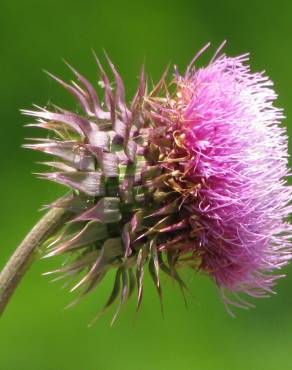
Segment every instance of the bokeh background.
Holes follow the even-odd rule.
[[[42,72],[43,67],[67,80],[72,76],[62,61],[63,57],[93,81],[97,81],[96,68],[91,52],[93,47],[100,56],[104,47],[118,67],[128,88],[129,96],[134,92],[141,63],[145,62],[147,72],[156,80],[169,62],[177,64],[182,70],[200,47],[210,40],[214,48],[199,61],[206,61],[221,41],[227,39],[226,52],[233,55],[249,51],[252,59],[251,63],[254,70],[266,70],[273,80],[280,96],[279,105],[285,108],[289,130],[292,135],[292,74],[291,70],[292,50],[291,34],[292,1],[241,1],[152,0],[144,1],[0,0],[0,97],[1,101],[0,192],[0,267],[2,267],[10,254],[41,215],[38,209],[64,192],[63,187],[35,179],[32,174],[40,169],[36,162],[42,159],[41,155],[20,149],[25,137],[35,136],[36,132],[22,127],[28,120],[19,113],[19,108],[31,108],[31,103],[45,105],[51,102],[75,108],[72,98]],[[193,295],[186,310],[177,287],[164,278],[165,318],[161,317],[158,300],[150,281],[146,280],[145,296],[141,312],[136,316],[133,300],[123,311],[115,327],[110,328],[111,311],[89,329],[87,325],[104,302],[111,286],[111,277],[91,296],[72,309],[63,309],[72,299],[71,294],[40,274],[58,265],[58,260],[39,260],[30,269],[0,321],[0,369],[7,370],[230,370],[292,370],[292,266],[285,269],[289,277],[278,282],[277,294],[270,299],[258,301],[256,310],[237,311],[237,318],[230,317],[225,310],[215,287],[206,277],[187,272],[184,276]]]

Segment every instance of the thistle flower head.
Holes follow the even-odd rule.
[[[291,259],[291,227],[287,221],[291,208],[289,204],[291,190],[286,184],[288,152],[286,130],[280,125],[283,118],[282,110],[273,106],[276,96],[270,80],[262,73],[250,73],[247,54],[234,58],[225,56],[220,49],[205,68],[195,69],[193,60],[183,76],[176,71],[171,87],[166,86],[165,75],[149,94],[142,70],[137,91],[131,103],[126,104],[124,85],[114,65],[107,59],[115,82],[114,88],[97,58],[104,98],[101,100],[93,86],[78,72],[70,67],[78,81],[68,84],[56,77],[51,76],[75,97],[82,109],[80,115],[57,107],[51,110],[41,108],[23,113],[37,118],[37,122],[31,125],[49,130],[52,134],[50,139],[40,139],[25,147],[44,152],[55,157],[54,161],[44,162],[54,170],[38,176],[69,186],[70,192],[49,206],[64,208],[70,220],[48,238],[45,244],[48,249],[47,256],[65,254],[70,256],[64,266],[54,272],[77,280],[71,290],[83,287],[83,295],[93,290],[111,269],[115,271],[115,284],[102,313],[120,296],[119,309],[137,287],[137,309],[141,303],[143,287],[144,268],[148,264],[149,271],[161,300],[162,294],[160,276],[161,271],[175,280],[184,294],[186,287],[178,273],[178,268],[185,267],[204,272],[212,277],[221,290],[225,302],[245,306],[250,305],[237,295],[242,292],[259,297],[271,292],[275,281],[280,275],[271,274]],[[236,296],[237,302],[226,296],[225,290]]]
[[[230,57],[223,54],[218,56],[220,49],[211,62],[204,68],[195,69],[192,61],[182,77],[177,71],[174,78],[175,94],[167,98],[163,104],[154,102],[155,111],[153,116],[158,125],[164,125],[165,129],[175,137],[176,146],[169,151],[169,155],[181,158],[180,162],[171,165],[181,174],[179,183],[185,199],[184,207],[189,213],[191,227],[196,237],[192,248],[200,257],[199,269],[211,275],[220,288],[236,293],[244,292],[252,296],[261,296],[271,292],[275,281],[280,275],[270,275],[273,270],[278,270],[291,259],[291,227],[286,220],[290,212],[291,189],[286,184],[288,151],[286,129],[280,125],[283,115],[282,110],[275,107],[274,102],[277,96],[272,88],[273,84],[264,73],[252,73],[248,64],[248,56]],[[229,299],[225,297],[227,304]]]

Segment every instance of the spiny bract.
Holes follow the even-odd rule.
[[[245,307],[249,305],[236,294],[242,291],[253,296],[262,296],[270,292],[277,275],[271,275],[270,271],[281,268],[291,258],[290,225],[285,220],[291,211],[289,204],[291,192],[284,179],[288,175],[286,130],[278,125],[283,117],[282,111],[272,106],[276,96],[272,89],[270,80],[261,73],[252,74],[246,64],[247,55],[231,58],[221,54],[219,49],[208,66],[197,70],[193,67],[195,58],[181,77],[176,71],[171,87],[167,86],[164,75],[152,91],[148,93],[142,69],[139,86],[131,104],[126,105],[124,85],[113,64],[107,59],[115,81],[114,90],[102,66],[96,57],[105,99],[101,102],[93,86],[73,68],[69,66],[79,82],[70,84],[50,75],[78,100],[83,112],[78,114],[56,107],[53,111],[39,108],[35,111],[23,110],[24,114],[36,117],[38,122],[31,125],[52,131],[52,139],[42,139],[24,146],[53,155],[57,160],[44,163],[55,170],[39,176],[69,186],[70,192],[49,206],[65,208],[70,220],[47,240],[48,256],[66,253],[71,256],[63,267],[53,272],[65,277],[74,277],[83,272],[81,279],[73,286],[72,290],[84,286],[83,295],[88,293],[98,285],[109,270],[114,269],[116,274],[113,290],[101,314],[120,296],[118,310],[137,286],[137,309],[141,303],[143,287],[144,267],[147,263],[161,300],[160,270],[178,282],[183,294],[187,288],[176,270],[180,267],[187,267],[208,273],[220,287],[225,303],[233,303]],[[226,289],[236,295],[237,303],[225,295]]]

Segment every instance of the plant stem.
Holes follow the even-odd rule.
[[[53,208],[46,213],[28,234],[15,251],[6,264],[0,274],[0,316],[1,316],[13,293],[17,287],[33,260],[33,254],[49,234],[55,231],[65,219],[67,215],[66,211],[60,208]]]

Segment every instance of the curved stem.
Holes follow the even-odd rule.
[[[0,274],[0,317],[2,314],[14,291],[20,282],[23,276],[32,262],[34,252],[50,233],[54,232],[60,225],[64,221],[67,214],[66,211],[60,208],[53,208],[46,213],[28,234],[15,251],[8,261]]]

